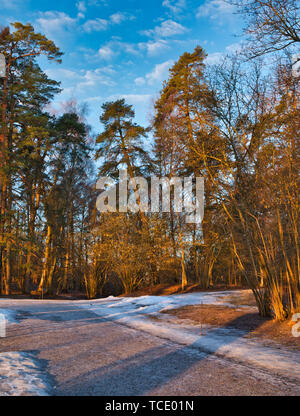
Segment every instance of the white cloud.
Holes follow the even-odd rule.
[[[89,97],[85,99],[84,98],[84,102],[90,103],[93,102],[91,103],[98,102],[103,102],[103,97],[101,96],[97,96],[93,97]]]
[[[87,9],[84,1],[80,1],[76,3],[76,6],[79,12],[85,13]]]
[[[173,14],[177,14],[181,12],[186,6],[186,0],[164,0],[162,4],[162,6],[163,6],[169,9]]]
[[[242,48],[242,43],[240,42],[236,42],[238,43],[234,43],[227,46],[226,49],[225,48],[227,54],[234,54],[240,52]]]
[[[107,75],[111,75],[112,76],[116,74],[116,70],[114,69],[112,65],[109,65],[102,67],[98,70],[102,71],[100,72]]]
[[[242,47],[241,43],[234,43],[230,45],[229,45],[226,47],[224,52],[216,52],[208,55],[206,59],[206,64],[217,64],[221,62],[223,58],[225,58],[226,55],[231,55],[236,53],[240,51]]]
[[[145,85],[146,82],[144,78],[140,77],[139,77],[135,79],[135,83],[137,86],[141,86]]]
[[[146,74],[145,78],[137,78],[135,79],[135,83],[137,86],[141,86],[146,84],[146,83],[151,86],[155,84],[156,84],[160,83],[168,78],[169,71],[170,67],[174,64],[174,60],[168,60],[168,61],[158,64],[154,67],[153,71],[147,74]]]
[[[94,6],[107,5],[106,2],[106,0],[88,0],[88,5],[90,6]]]
[[[82,77],[82,81],[77,84],[77,88],[80,89],[84,89],[90,87],[95,87],[100,84],[102,85],[111,86],[115,86],[115,82],[113,81],[108,77],[103,74],[101,68],[94,70],[87,70]]]
[[[204,4],[199,7],[197,11],[197,17],[199,18],[204,17],[208,17],[213,20],[220,20],[220,21],[224,20],[224,17],[232,16],[235,10],[235,6],[232,5],[223,0],[206,0]]]
[[[22,4],[23,6],[24,1],[25,0],[0,0],[0,5],[2,9],[14,9],[19,8]]]
[[[45,71],[49,77],[61,81],[64,87],[64,93],[75,92],[82,91],[88,88],[94,88],[101,84],[102,85],[110,86],[115,86],[115,82],[110,78],[110,75],[113,75],[114,71],[109,65],[108,67],[104,67],[93,70],[82,70],[78,72],[73,71],[68,69],[58,68],[55,69],[51,68]]]
[[[168,78],[169,70],[172,65],[173,65],[174,61],[173,60],[169,60],[165,62],[160,64],[157,64],[152,72],[146,75],[146,79],[148,80],[149,85],[152,85],[156,83],[161,82],[166,79]]]
[[[105,60],[111,60],[115,54],[115,53],[109,45],[105,45],[99,49],[98,53],[101,58]]]
[[[116,13],[110,16],[111,21],[116,24],[120,24],[122,22],[126,20],[126,15],[123,13],[120,12]]]
[[[48,11],[40,14],[41,17],[36,20],[38,24],[44,33],[50,37],[54,37],[63,33],[67,29],[72,29],[77,22],[77,18],[72,18],[64,12],[52,11]]]
[[[84,31],[89,33],[93,32],[97,32],[106,30],[108,27],[109,23],[108,21],[104,19],[97,18],[95,19],[86,21],[82,26],[82,27]]]
[[[73,71],[59,67],[59,68],[52,69],[54,68],[46,69],[45,71],[48,77],[62,81],[68,81],[72,80],[72,81],[77,79],[78,80],[80,79],[80,75],[77,73]]]
[[[115,45],[115,47],[119,49],[119,51],[124,51],[130,54],[137,55],[138,55],[138,52],[135,44],[128,43],[124,42],[116,42]]]
[[[119,55],[120,53],[125,52],[130,54],[137,55],[139,54],[138,47],[137,45],[129,43],[123,42],[117,37],[115,37],[110,41],[99,49],[98,54],[101,58],[106,60],[108,61],[110,60],[114,57]]]
[[[224,54],[220,52],[214,52],[216,53],[208,54],[208,55],[205,61],[205,63],[211,65],[218,64],[224,58]]]
[[[110,18],[111,22],[115,24],[120,24],[125,21],[130,20],[134,20],[135,18],[135,17],[126,13],[121,12],[117,12],[117,13],[111,15]]]
[[[186,28],[180,24],[172,20],[166,20],[161,23],[161,25],[155,27],[154,29],[143,31],[141,33],[147,36],[170,37],[179,34],[184,34],[187,30],[187,28]]]
[[[134,17],[128,14],[120,12],[114,14],[112,14],[108,20],[99,18],[88,20],[88,21],[84,23],[82,27],[84,31],[89,33],[103,31],[108,29],[110,25],[119,24],[127,20],[132,20],[135,18]]]
[[[65,33],[66,29],[74,29],[74,26],[78,23],[80,19],[84,18],[84,14],[83,14],[86,10],[86,4],[84,1],[80,1],[75,4],[78,10],[78,14],[76,18],[73,18],[63,12],[55,11],[51,11],[41,12],[39,17],[36,22],[43,32],[49,36],[52,36],[54,38],[61,35]],[[135,18],[128,14],[119,12],[110,16],[109,20],[98,18],[88,20],[83,24],[81,25],[81,29],[87,33],[103,31],[108,29],[110,25],[119,24],[126,20],[131,20]]]
[[[148,55],[151,56],[155,56],[163,52],[164,51],[169,49],[169,45],[167,41],[163,39],[159,39],[155,41],[142,42],[138,45],[141,50],[146,50]]]

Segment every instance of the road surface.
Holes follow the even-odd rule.
[[[221,358],[212,353],[208,354],[199,350],[178,344],[104,318],[80,307],[75,302],[53,301],[35,302],[23,300],[13,301],[0,300],[0,308],[15,310],[20,323],[9,325],[6,338],[0,338],[0,353],[23,351],[35,358],[48,381],[48,394],[59,396],[122,396],[165,395],[169,396],[220,395],[300,395],[300,387],[295,380],[290,380],[261,369],[254,368],[248,364]],[[0,396],[1,394],[1,376],[0,378]]]

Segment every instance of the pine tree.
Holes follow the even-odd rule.
[[[40,69],[35,61],[38,56],[44,55],[50,60],[55,60],[59,62],[62,54],[52,41],[48,40],[45,36],[35,32],[30,24],[13,23],[14,32],[11,32],[9,28],[4,28],[0,34],[0,53],[4,54],[6,62],[6,76],[3,80],[3,88],[0,93],[1,107],[0,162],[1,208],[0,231],[1,250],[0,255],[0,284],[2,292],[9,295],[12,277],[12,249],[14,245],[13,236],[13,212],[12,208],[14,195],[13,190],[13,178],[19,169],[15,157],[15,149],[19,150],[18,143],[20,138],[24,143],[24,131],[27,127],[26,120],[30,125],[30,129],[28,144],[19,146],[27,149],[32,148],[34,123],[39,124],[38,120],[44,106],[52,98],[54,93],[58,91],[58,83],[49,79]]]

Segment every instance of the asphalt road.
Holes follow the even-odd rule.
[[[8,302],[0,300],[0,308],[16,309],[20,323],[9,326],[6,338],[0,339],[0,352],[23,351],[32,354],[40,363],[50,383],[50,394],[60,396],[148,396],[165,395],[169,396],[220,395],[300,395],[300,386],[292,381],[244,364],[225,359],[174,343],[102,318],[69,302],[42,302],[12,301]]]

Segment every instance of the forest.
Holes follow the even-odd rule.
[[[215,64],[206,64],[206,51],[200,46],[181,55],[171,68],[153,107],[151,124],[147,127],[136,124],[134,108],[122,99],[104,103],[99,110],[99,132],[94,136],[86,120],[86,108],[73,100],[66,103],[61,114],[52,114],[48,105],[61,90],[59,82],[49,78],[39,65],[40,56],[61,63],[64,55],[52,40],[37,32],[31,24],[14,23],[0,29],[0,52],[5,58],[6,72],[0,83],[0,293],[3,297],[18,294],[37,296],[55,296],[68,293],[81,293],[91,299],[107,295],[129,294],[140,288],[164,284],[179,283],[183,288],[194,283],[204,290],[219,287],[247,287],[252,289],[261,316],[285,320],[300,309],[300,256],[299,233],[300,72],[299,68],[300,20],[296,0],[245,0],[237,2],[241,16],[245,21],[244,47]],[[116,212],[99,213],[95,204],[100,191],[96,188],[97,178],[106,176],[118,181],[120,168],[127,168],[128,177],[203,177],[205,182],[205,212],[202,224],[187,224],[184,213],[176,213],[172,203],[170,213]]]

